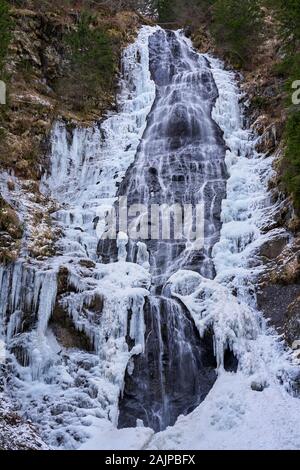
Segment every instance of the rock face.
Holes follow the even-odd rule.
[[[278,233],[272,240],[269,240],[260,247],[260,256],[261,256],[267,260],[265,261],[275,260],[282,252],[284,248],[287,244],[289,240],[289,234],[283,231],[282,233]]]
[[[300,285],[300,260],[299,239],[291,237],[288,244],[286,238],[279,235],[278,239],[274,239],[274,244],[262,247],[261,255],[265,255],[266,271],[260,280],[258,293],[257,297],[258,301],[258,306],[265,314],[270,321],[284,337],[289,345],[292,346],[293,342],[300,338],[299,307]]]
[[[274,285],[267,285],[258,292],[258,307],[265,313],[266,317],[270,319],[272,324],[282,333],[284,334],[289,345],[292,346],[293,341],[297,340],[300,336],[300,312],[299,307],[300,285],[284,285],[276,284]]]

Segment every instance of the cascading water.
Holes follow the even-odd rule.
[[[220,218],[222,200],[225,196],[226,177],[225,162],[225,146],[220,129],[210,116],[218,94],[207,59],[194,52],[178,32],[158,30],[150,39],[150,71],[156,86],[156,99],[148,120],[148,124],[134,164],[126,175],[118,192],[119,196],[126,196],[129,208],[139,203],[145,205],[151,214],[151,208],[158,204],[171,207],[175,204],[189,204],[195,207],[199,202],[204,202],[204,248],[196,250],[190,240],[150,240],[146,242],[150,257],[153,292],[162,289],[170,275],[182,268],[196,270],[209,278],[214,278],[214,269],[211,257],[212,249],[219,237],[221,225]],[[142,419],[145,425],[158,430],[174,424],[178,416],[192,410],[203,400],[215,381],[215,365],[212,341],[202,341],[195,333],[194,326],[185,309],[175,300],[164,297],[168,294],[163,291],[163,296],[157,297],[151,294],[145,314],[147,340],[145,353],[135,359],[133,373],[127,376],[124,396],[120,403],[120,415],[119,424],[123,427],[135,424],[137,418]],[[134,261],[134,245],[128,259]]]
[[[27,226],[20,257],[15,263],[0,268],[1,332],[8,347],[7,370],[10,394],[18,401],[19,411],[39,426],[43,438],[55,448],[106,449],[251,448],[300,448],[300,409],[299,400],[288,394],[289,382],[295,371],[277,336],[267,327],[255,305],[255,283],[264,268],[259,258],[258,247],[277,234],[270,220],[276,208],[266,190],[272,159],[256,154],[254,137],[244,128],[239,102],[240,96],[233,74],[224,70],[220,62],[210,57],[197,54],[183,34],[144,26],[135,42],[124,51],[118,113],[109,115],[104,122],[89,129],[76,129],[69,133],[63,123],[57,123],[53,129],[49,171],[43,177],[41,189],[56,206],[52,224],[62,232],[54,258],[31,259],[28,243],[32,243],[34,219],[29,212],[33,206],[41,209],[19,180],[11,176],[15,189],[7,191],[7,174],[0,174],[1,193],[15,208]],[[141,202],[147,208],[157,204],[204,204],[204,246],[196,251],[187,233],[186,240],[129,240],[120,232],[117,242],[107,242],[105,213],[112,210],[117,196],[127,196],[128,207]],[[138,217],[133,215],[130,221],[137,226]]]
[[[148,117],[148,124],[138,151],[134,164],[127,173],[118,192],[118,196],[127,196],[128,207],[132,207],[136,204],[142,204],[148,207],[149,214],[152,207],[158,204],[170,207],[177,203],[184,205],[190,204],[194,207],[200,202],[204,202],[204,249],[194,250],[191,240],[152,240],[147,242],[151,262],[153,283],[163,285],[170,275],[182,267],[199,270],[205,277],[214,278],[214,268],[211,258],[212,248],[219,238],[221,203],[225,196],[226,180],[225,155],[225,144],[222,138],[222,132],[211,116],[212,110],[218,94],[207,59],[193,51],[180,34],[170,31],[158,30],[149,40],[151,76],[156,86],[156,97],[153,108]],[[99,254],[107,260],[108,244],[99,242]],[[133,247],[127,259],[135,260],[135,251]],[[145,240],[145,236],[141,233],[140,237]],[[129,218],[129,224],[134,222]]]
[[[175,426],[155,435],[149,445],[148,449],[273,449],[300,449],[299,417],[300,413],[299,399],[290,395],[292,381],[299,376],[299,367],[294,366],[275,332],[269,328],[256,307],[255,284],[266,268],[258,255],[260,246],[276,237],[283,229],[274,228],[273,219],[281,202],[274,203],[267,189],[272,172],[273,158],[258,154],[255,150],[257,140],[250,130],[243,128],[244,123],[240,102],[243,97],[236,84],[234,73],[225,71],[221,62],[207,55],[219,94],[212,116],[224,132],[224,138],[227,146],[226,163],[229,174],[226,199],[222,203],[222,228],[219,241],[213,248],[213,260],[216,270],[215,280],[207,279],[195,272],[184,270],[175,273],[167,282],[174,297],[180,300],[190,312],[201,336],[211,327],[214,333],[215,353],[219,374],[213,390],[202,404],[188,416],[179,418]],[[235,375],[224,372],[225,348],[232,350],[239,363]]]

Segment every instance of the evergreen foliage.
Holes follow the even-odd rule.
[[[68,34],[65,41],[70,51],[69,61],[70,65],[67,80],[60,82],[60,87],[64,96],[75,103],[74,110],[82,110],[86,107],[97,103],[97,99],[103,98],[104,93],[108,94],[112,92],[113,88],[118,57],[114,50],[112,41],[105,29],[96,24],[93,17],[89,13],[83,12],[80,17],[76,30]]]
[[[292,95],[295,90],[291,87],[294,81],[300,80],[300,4],[299,0],[274,0],[272,6],[278,19],[281,35],[284,40],[284,46],[285,56],[277,71],[285,78],[286,88],[288,99],[288,118],[285,130],[285,134],[286,148],[282,166],[283,178],[287,191],[292,194],[296,208],[300,210],[300,105],[292,105]]]
[[[92,16],[87,13],[83,13],[80,18],[77,31],[73,32],[67,37],[67,42],[72,50],[71,61],[75,68],[78,68],[80,76],[84,75],[88,81],[95,81],[103,85],[108,83],[111,83],[113,75],[115,63],[115,59],[109,37],[105,31],[92,25],[93,20]]]
[[[9,10],[9,6],[5,0],[0,0],[0,78],[2,74],[2,70],[5,58],[7,54],[8,47],[11,39],[11,29],[12,23]]]
[[[234,61],[235,65],[247,65],[260,42],[260,36],[262,28],[262,15],[259,1],[257,0],[225,0],[217,0],[213,7],[213,21],[212,30],[218,47],[229,57]]]

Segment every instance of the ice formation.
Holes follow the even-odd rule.
[[[115,199],[118,185],[132,162],[146,126],[146,120],[155,97],[155,87],[151,79],[149,68],[148,38],[157,28],[143,27],[136,41],[124,51],[122,77],[118,99],[119,112],[108,116],[104,122],[90,129],[74,129],[71,136],[64,123],[57,123],[53,129],[50,167],[41,184],[41,191],[54,201],[58,209],[54,214],[54,224],[63,232],[57,244],[58,256],[40,261],[28,258],[27,237],[23,238],[22,257],[9,266],[0,267],[1,305],[1,331],[5,334],[10,355],[10,366],[14,379],[13,393],[18,398],[23,414],[42,426],[42,436],[54,447],[75,448],[89,436],[87,429],[92,422],[97,427],[108,419],[116,426],[118,417],[118,399],[123,387],[125,371],[131,357],[142,352],[144,348],[144,324],[143,309],[151,281],[149,272],[138,264],[126,263],[127,234],[118,233],[119,261],[109,266],[97,263],[96,249],[98,238],[105,227],[105,215],[110,211]],[[30,195],[23,193],[16,177],[13,197],[6,189],[7,174],[2,174],[0,188],[30,228],[34,222],[27,214],[30,210]],[[71,319],[74,339],[65,345],[58,342],[51,323],[52,314],[58,311],[60,321],[65,322]],[[147,267],[147,255],[141,247],[141,264]],[[129,348],[126,339],[128,334],[134,344]],[[75,343],[82,337],[82,351]],[[67,335],[62,323],[61,333]],[[15,362],[13,353],[20,363]]]
[[[227,195],[222,204],[222,227],[219,241],[215,244],[212,257],[216,275],[213,280],[188,269],[173,270],[164,287],[164,292],[174,298],[163,298],[164,306],[172,311],[172,325],[177,334],[182,333],[177,323],[181,318],[177,300],[185,306],[202,338],[208,331],[213,333],[218,377],[206,399],[189,415],[179,417],[175,425],[158,434],[147,428],[117,429],[119,399],[124,387],[125,372],[132,373],[135,357],[143,354],[146,346],[144,313],[148,298],[152,296],[152,312],[159,325],[161,303],[153,296],[149,249],[141,240],[137,245],[136,263],[127,262],[128,239],[126,234],[118,234],[118,262],[102,265],[96,255],[97,239],[106,231],[105,218],[115,202],[118,188],[139,150],[140,143],[148,124],[147,120],[158,93],[150,73],[149,39],[159,28],[143,27],[136,41],[125,50],[123,60],[123,75],[118,101],[119,111],[91,129],[75,129],[70,133],[61,121],[53,128],[50,170],[43,178],[41,189],[58,209],[54,214],[53,225],[63,233],[57,244],[57,253],[53,258],[34,259],[29,256],[28,244],[32,243],[34,219],[29,213],[34,204],[30,195],[13,176],[16,190],[6,191],[7,174],[0,175],[1,193],[16,209],[28,228],[24,236],[20,259],[10,265],[0,267],[0,335],[6,339],[8,350],[7,366],[11,376],[11,392],[18,401],[21,413],[39,425],[42,437],[54,448],[109,449],[157,449],[300,448],[300,401],[288,394],[289,380],[293,373],[293,365],[275,333],[269,329],[255,305],[255,284],[257,276],[264,268],[259,262],[258,247],[277,234],[276,230],[261,230],[269,224],[275,210],[267,191],[272,159],[255,153],[255,138],[244,126],[239,100],[241,96],[233,73],[225,71],[221,62],[209,56],[199,56],[199,63],[205,70],[202,79],[207,81],[209,67],[219,94],[211,116],[222,130],[227,147],[226,162],[228,174]],[[195,81],[195,51],[191,60],[192,45],[179,31],[172,40],[175,49],[180,48],[186,62],[179,63],[179,67],[189,66],[193,70],[184,75],[184,84]],[[237,373],[224,371],[224,355],[229,348],[238,360]],[[176,82],[176,97],[182,83]],[[214,124],[207,118],[208,125],[214,128]],[[206,169],[214,168],[205,161]],[[182,342],[182,348],[189,346]]]
[[[219,242],[215,245],[213,253],[216,275],[214,280],[205,279],[200,274],[184,270],[173,275],[168,282],[171,292],[187,306],[201,335],[209,328],[213,328],[216,354],[219,370],[219,376],[211,392],[195,411],[189,415],[180,417],[175,426],[155,435],[149,444],[148,449],[274,449],[300,449],[300,433],[299,428],[300,406],[299,399],[289,394],[289,380],[298,369],[292,364],[276,333],[267,327],[266,322],[256,308],[255,295],[255,280],[264,267],[257,257],[259,246],[276,235],[279,229],[261,230],[271,221],[276,209],[266,189],[272,166],[272,158],[257,154],[255,150],[255,136],[243,127],[243,117],[240,104],[241,95],[232,72],[225,71],[221,61],[208,56],[219,94],[212,116],[224,132],[224,138],[229,148],[226,155],[226,162],[229,174],[227,185],[227,198],[223,201],[222,214],[223,225]],[[223,371],[224,352],[227,348],[231,349],[240,362],[237,373]]]

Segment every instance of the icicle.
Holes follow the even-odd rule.
[[[48,326],[49,320],[52,314],[56,299],[57,293],[57,276],[56,272],[49,272],[45,273],[40,292],[39,298],[38,321],[38,325],[37,330],[39,335],[45,335]]]
[[[16,311],[10,316],[9,321],[7,327],[7,340],[10,341],[20,330],[21,325],[22,321],[22,312],[20,311]]]
[[[118,255],[118,260],[119,262],[123,261],[125,262],[127,258],[127,247],[129,239],[128,238],[127,234],[124,233],[119,231],[117,239]]]
[[[149,260],[150,256],[148,251],[147,248],[146,244],[142,242],[138,242],[137,245],[138,249],[137,256],[137,263],[146,269],[150,269],[150,265]]]

